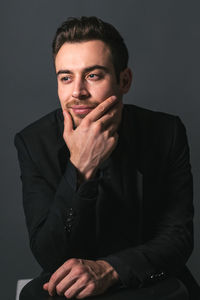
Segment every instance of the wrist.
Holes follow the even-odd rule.
[[[110,276],[112,284],[117,283],[119,280],[119,276],[115,269],[107,262],[103,260],[97,260],[96,262],[106,270],[106,273],[110,273]]]
[[[98,169],[94,167],[92,168],[87,168],[84,166],[80,166],[80,164],[76,163],[74,159],[71,156],[70,159],[71,162],[75,167],[77,171],[78,184],[79,183],[81,184],[83,182],[93,178],[95,175],[97,170]]]

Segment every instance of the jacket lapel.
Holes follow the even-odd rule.
[[[134,236],[134,242],[138,243],[142,238],[142,217],[143,195],[143,175],[140,166],[140,151],[137,150],[138,144],[136,133],[137,128],[133,124],[133,120],[128,117],[133,118],[133,114],[128,114],[125,106],[123,110],[122,120],[118,131],[119,135],[118,144],[108,159],[101,165],[100,169],[104,175],[100,183],[99,196],[97,204],[97,215],[99,220],[97,233],[99,241],[105,238],[106,232],[108,235],[107,240],[109,243],[109,229],[112,235],[116,234],[116,242],[119,238],[129,240],[131,235],[123,229],[133,227],[132,236]],[[113,224],[118,224],[119,228],[112,228],[111,217],[115,220]],[[120,225],[122,221],[124,225]],[[130,222],[131,219],[132,225]]]

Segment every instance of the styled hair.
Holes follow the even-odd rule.
[[[129,59],[128,51],[123,39],[117,30],[110,24],[105,22],[98,18],[93,16],[89,17],[81,16],[83,17],[77,18],[71,17],[61,24],[61,26],[57,29],[52,45],[53,56],[54,60],[59,50],[65,42],[74,43],[78,42],[82,42],[94,40],[100,40],[104,42],[109,48],[111,52],[113,65],[115,70],[117,80],[119,81],[120,72],[126,68],[128,64],[128,57]]]

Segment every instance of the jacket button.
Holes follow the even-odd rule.
[[[65,227],[64,227],[67,232],[71,232],[71,229],[72,225],[70,224],[66,224]]]

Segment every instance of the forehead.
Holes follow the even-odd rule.
[[[98,40],[93,41],[70,43],[67,42],[62,45],[57,54],[55,59],[55,63],[56,71],[63,68],[72,69],[83,69],[89,66],[94,65],[100,65],[112,68],[112,58],[110,50],[108,46],[102,41]]]

